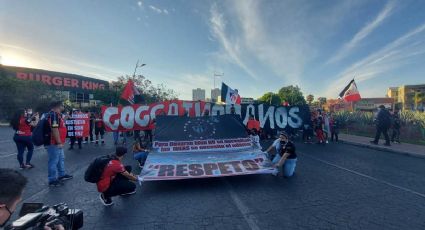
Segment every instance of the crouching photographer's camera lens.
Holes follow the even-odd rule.
[[[24,203],[20,212],[21,217],[10,225],[4,228],[10,230],[33,229],[44,229],[45,226],[52,227],[50,228],[55,229],[55,226],[60,225],[66,230],[76,230],[82,228],[83,224],[83,212],[78,209],[71,209],[64,203],[60,203],[53,206],[45,206],[41,203]]]

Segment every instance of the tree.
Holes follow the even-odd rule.
[[[278,94],[281,100],[284,101],[288,102],[291,105],[305,105],[306,103],[306,101],[299,87],[297,86],[289,85],[291,86],[282,87],[278,92]]]
[[[318,100],[320,104],[321,105],[322,105],[326,104],[327,100],[326,97],[319,97]]]
[[[275,105],[279,105],[281,104],[281,100],[278,94],[276,94],[272,92],[267,92],[269,93],[266,93],[258,99],[258,101],[267,104]]]
[[[311,94],[309,94],[306,98],[307,101],[310,106],[311,104],[314,100],[314,96]]]
[[[31,108],[37,112],[45,112],[48,110],[48,106],[51,101],[61,99],[61,95],[51,90],[47,86],[40,82],[34,81],[26,81],[11,77],[6,76],[1,73],[0,80],[0,119],[9,120],[17,109]]]
[[[168,100],[172,100],[177,99],[178,94],[174,91],[165,87],[163,84],[161,84],[154,86],[151,81],[146,78],[142,75],[138,75],[134,76],[125,75],[127,76],[122,76],[118,78],[118,82],[116,83],[119,87],[119,92],[121,93],[126,83],[131,79],[139,90],[141,94],[140,97],[136,98],[136,103],[143,103],[148,104],[161,101]]]

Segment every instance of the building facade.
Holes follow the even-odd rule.
[[[48,86],[52,90],[56,91],[60,97],[61,100],[68,100],[81,106],[89,106],[96,103],[93,93],[97,90],[101,90],[109,88],[109,82],[97,79],[74,74],[64,73],[45,70],[29,68],[9,66],[0,65],[1,74],[7,77],[11,77],[27,81],[38,81]]]
[[[380,105],[384,105],[386,109],[392,110],[394,109],[395,101],[393,98],[362,98],[361,100],[353,103],[354,110],[357,111],[375,111]]]
[[[251,104],[255,103],[255,100],[252,98],[247,98],[241,97],[241,104]]]
[[[396,99],[395,100],[395,102],[399,108],[399,109],[406,110],[423,110],[425,105],[423,100],[421,101],[415,100],[416,95],[425,94],[425,84],[420,84],[422,85],[405,85],[398,87],[390,87],[387,91],[387,97]]]
[[[202,100],[200,101],[205,101],[205,90],[200,88],[196,88],[198,89],[193,89],[192,92],[192,99],[193,101],[197,101]]]
[[[219,102],[219,98],[221,95],[221,90],[218,88],[214,88],[216,89],[211,89],[211,101],[214,102]]]

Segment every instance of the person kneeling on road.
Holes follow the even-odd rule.
[[[117,147],[115,154],[112,159],[105,168],[102,174],[101,178],[97,184],[97,188],[100,193],[100,198],[102,202],[106,207],[113,204],[111,197],[119,195],[130,195],[136,193],[136,184],[131,181],[137,181],[137,177],[131,173],[131,166],[125,166],[122,164],[122,160],[127,152],[127,149],[124,147]]]
[[[295,146],[292,142],[288,140],[288,136],[285,134],[281,134],[281,141],[280,145],[282,146],[278,155],[277,153],[272,161],[273,166],[277,168],[280,173],[283,173],[283,176],[288,177],[289,177],[293,176],[296,167],[297,157],[295,150]]]

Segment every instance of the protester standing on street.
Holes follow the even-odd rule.
[[[391,122],[391,115],[384,105],[380,105],[377,113],[375,121],[376,127],[376,133],[375,138],[373,141],[369,141],[373,144],[378,144],[381,134],[381,133],[384,135],[386,143],[383,145],[390,146],[390,139],[388,133],[388,129],[390,128]]]
[[[82,137],[76,137],[75,134],[75,125],[72,121],[72,132],[70,132],[74,135],[70,136],[70,141],[71,141],[69,150],[73,150],[73,147],[76,141],[77,141],[79,150],[80,149],[82,149]],[[79,112],[79,110],[73,110],[73,111],[69,119],[69,120],[74,121],[75,121],[75,117],[73,117],[74,114],[74,116],[82,113]]]
[[[48,156],[48,178],[49,186],[61,186],[63,181],[68,180],[74,177],[65,173],[65,162],[64,149],[63,149],[66,138],[66,132],[67,132],[64,120],[62,116],[62,113],[64,109],[63,105],[61,101],[57,101],[50,104],[51,111],[48,113],[47,117],[50,128],[50,132],[49,134],[50,138],[49,142],[45,146],[47,150]]]
[[[98,145],[99,143],[99,136],[100,134],[100,138],[101,144],[104,144],[104,139],[105,129],[103,121],[101,115],[97,114],[95,120],[95,133],[96,139],[95,144]]]
[[[32,136],[32,128],[36,126],[38,121],[37,115],[33,114],[31,109],[26,109],[24,110],[18,110],[14,115],[10,123],[15,132],[13,139],[17,147],[18,152],[17,157],[19,164],[21,169],[33,168],[35,166],[31,164],[32,154],[33,156],[34,147],[31,136]],[[24,164],[24,154],[26,148],[27,150],[26,160]]]
[[[393,115],[392,118],[392,133],[391,142],[400,144],[400,136],[401,120],[399,115],[399,111],[397,110],[395,110]]]
[[[102,174],[101,178],[97,184],[97,188],[100,193],[100,198],[102,202],[105,206],[109,206],[113,204],[112,197],[119,195],[130,195],[136,193],[136,184],[130,181],[137,181],[137,177],[133,174],[131,172],[132,169],[131,166],[125,166],[121,163],[124,157],[128,150],[124,147],[117,147],[115,154],[112,159],[105,168]]]
[[[331,139],[332,143],[334,141],[334,137],[335,137],[335,141],[338,142],[339,127],[339,123],[337,119],[336,120],[334,116],[332,115],[334,114],[331,114],[329,123],[330,122],[331,135]]]
[[[93,133],[95,121],[95,117],[94,113],[87,111],[85,113],[89,114],[89,136],[87,137],[85,137],[85,139],[83,143],[94,143]]]
[[[315,130],[318,141],[318,144],[325,144],[325,139],[323,131],[323,117],[320,115],[319,115],[315,118],[314,122],[315,126]]]

